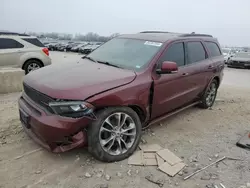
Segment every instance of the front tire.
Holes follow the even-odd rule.
[[[210,84],[207,89],[205,93],[203,95],[201,99],[201,102],[199,106],[204,109],[206,109],[212,107],[215,101],[217,94],[218,87],[219,83],[214,79]]]
[[[88,148],[90,153],[98,160],[105,162],[111,162],[120,161],[125,159],[132,155],[137,148],[139,144],[141,137],[142,131],[142,127],[140,119],[135,111],[128,107],[111,107],[100,111],[96,114],[97,120],[90,124],[87,132],[88,136]]]

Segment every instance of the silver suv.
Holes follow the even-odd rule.
[[[0,67],[10,66],[11,67],[17,67],[22,68],[25,72],[27,74],[30,72],[40,68],[51,64],[51,59],[49,56],[49,50],[35,37],[30,36],[25,34],[14,33],[8,32],[0,32]]]

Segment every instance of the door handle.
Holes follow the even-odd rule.
[[[210,65],[209,64],[208,69],[212,69],[216,66],[213,65]]]
[[[190,74],[188,73],[183,73],[182,76],[188,76]]]

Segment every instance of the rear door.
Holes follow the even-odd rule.
[[[207,72],[211,72],[212,68],[211,70],[209,67],[213,62],[208,58],[208,54],[204,45],[201,40],[195,39],[197,40],[190,40],[185,42],[185,46],[187,57],[187,62],[186,67],[187,71],[189,74],[189,81],[192,86],[191,85],[192,91],[192,95],[196,97],[197,97],[203,92],[206,87],[207,83]]]
[[[207,64],[207,65],[203,67],[203,71],[207,78],[207,82],[209,82],[214,76],[216,72],[224,71],[223,70],[225,65],[224,60],[224,58],[219,46],[216,42],[209,41],[205,41],[204,43],[208,51],[211,62]]]
[[[20,56],[21,56],[23,52],[22,50],[24,47],[25,46],[13,39],[7,38],[0,38],[0,49],[1,53],[0,58],[0,65],[3,66],[11,66],[16,65],[18,64],[20,60]]]

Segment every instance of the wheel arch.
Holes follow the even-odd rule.
[[[212,80],[211,78],[210,84],[213,80],[216,80],[218,85],[220,85],[220,80],[219,76],[215,76]]]
[[[36,58],[29,58],[31,59],[27,59],[23,64],[22,67],[23,71],[25,66],[28,62],[28,61],[33,60],[35,60],[39,62],[39,64],[40,62],[43,68],[44,66],[44,65],[42,61],[40,59]]]
[[[135,111],[139,118],[140,118],[142,125],[146,122],[147,118],[147,114],[146,113],[139,105],[133,104],[127,104],[129,105],[114,106],[113,106],[97,107],[96,110],[96,112],[103,110],[106,108],[117,107],[128,107],[132,109],[134,111]]]

